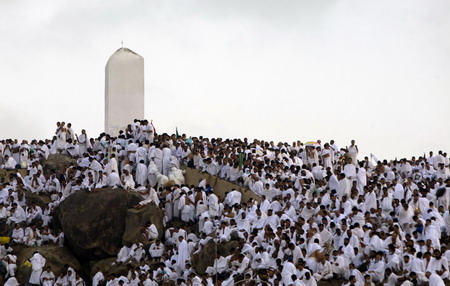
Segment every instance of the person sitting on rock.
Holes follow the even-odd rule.
[[[69,267],[69,270],[68,268],[65,278],[66,276],[66,281],[68,281],[68,285],[77,285],[76,282],[77,275],[73,269]]]
[[[145,257],[145,253],[144,246],[143,244],[136,241],[132,246],[130,252],[130,256],[133,262],[138,263],[141,259],[141,258]]]
[[[120,265],[128,262],[131,260],[131,256],[130,255],[131,249],[129,246],[125,245],[120,249],[120,250],[117,256],[117,259],[114,263],[113,261],[113,265],[115,264]]]
[[[125,169],[123,175],[122,173],[121,181],[123,188],[128,191],[133,190],[135,187],[135,182],[132,175],[130,173],[127,169]]]
[[[17,256],[10,253],[11,254],[7,254],[1,261],[5,267],[6,269],[6,274],[5,279],[9,277],[15,277],[16,272],[17,268]]]
[[[95,270],[95,274],[93,278],[92,279],[92,286],[104,285],[103,284],[103,283],[105,280],[104,274],[100,271],[99,267],[96,267]]]
[[[41,274],[41,280],[42,286],[53,286],[55,282],[55,276],[53,272],[51,270],[51,266],[47,266],[45,271]]]
[[[80,276],[79,273],[76,273],[75,284],[71,284],[77,286],[84,286],[86,285],[84,281]]]
[[[32,224],[31,226],[26,228],[25,230],[25,234],[24,243],[29,246],[41,246],[43,241],[42,238],[42,236],[39,230],[40,229],[37,229],[36,225]]]
[[[149,252],[152,259],[153,260],[159,261],[164,251],[164,246],[158,238],[150,247]]]
[[[13,245],[14,244],[22,244],[25,234],[23,228],[19,225],[21,224],[16,223],[11,236]]]
[[[55,286],[63,286],[68,284],[66,283],[68,283],[64,272],[61,272],[58,277],[54,285]]]

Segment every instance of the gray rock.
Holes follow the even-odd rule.
[[[164,229],[163,222],[164,213],[153,201],[151,203],[138,210],[139,209],[128,209],[126,216],[126,226],[122,241],[124,245],[138,241],[142,243],[144,242],[141,235],[140,228],[148,222],[150,222],[156,226],[158,230],[159,238],[161,238],[164,233]]]
[[[216,256],[216,245],[213,240],[209,240],[202,250],[197,254],[193,255],[192,259],[193,267],[196,269],[197,273],[201,274],[205,273],[207,267],[214,265],[214,260]],[[236,248],[240,246],[241,242],[236,240],[232,240],[227,242],[217,244],[217,251],[218,255],[225,256],[229,256],[231,248]]]
[[[43,163],[44,176],[45,175],[49,175],[53,173],[58,174],[56,175],[62,174],[65,172],[68,167],[72,165],[76,165],[76,160],[70,157],[70,156],[59,154],[51,154]]]
[[[126,221],[127,211],[141,201],[141,197],[134,193],[129,193],[121,189],[101,189],[95,192],[89,192],[81,190],[67,197],[60,205],[56,211],[54,222],[56,227],[61,227],[64,233],[67,244],[77,257],[83,261],[103,259],[116,256],[122,244],[122,240],[126,227]]]

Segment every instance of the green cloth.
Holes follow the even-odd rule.
[[[239,167],[242,168],[244,159],[244,157],[242,153],[240,153],[239,156]]]

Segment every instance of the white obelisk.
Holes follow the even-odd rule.
[[[109,57],[105,70],[105,133],[116,136],[120,130],[125,130],[128,124],[132,123],[134,119],[144,119],[144,58],[127,48],[122,47]]]

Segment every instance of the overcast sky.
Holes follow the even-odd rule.
[[[153,119],[158,132],[174,133],[177,125],[180,132],[195,136],[260,139],[286,142],[335,139],[339,147],[348,145],[351,139],[356,140],[362,156],[373,152],[377,157],[390,159],[422,154],[431,150],[450,150],[450,0],[310,1],[268,1],[260,0],[194,1],[186,0],[132,1],[0,0],[0,138],[36,139],[51,138],[56,121],[72,122],[76,133],[85,128],[90,136],[97,136],[104,129],[104,69],[109,56],[123,44],[145,58],[146,95],[145,110],[147,119]]]

